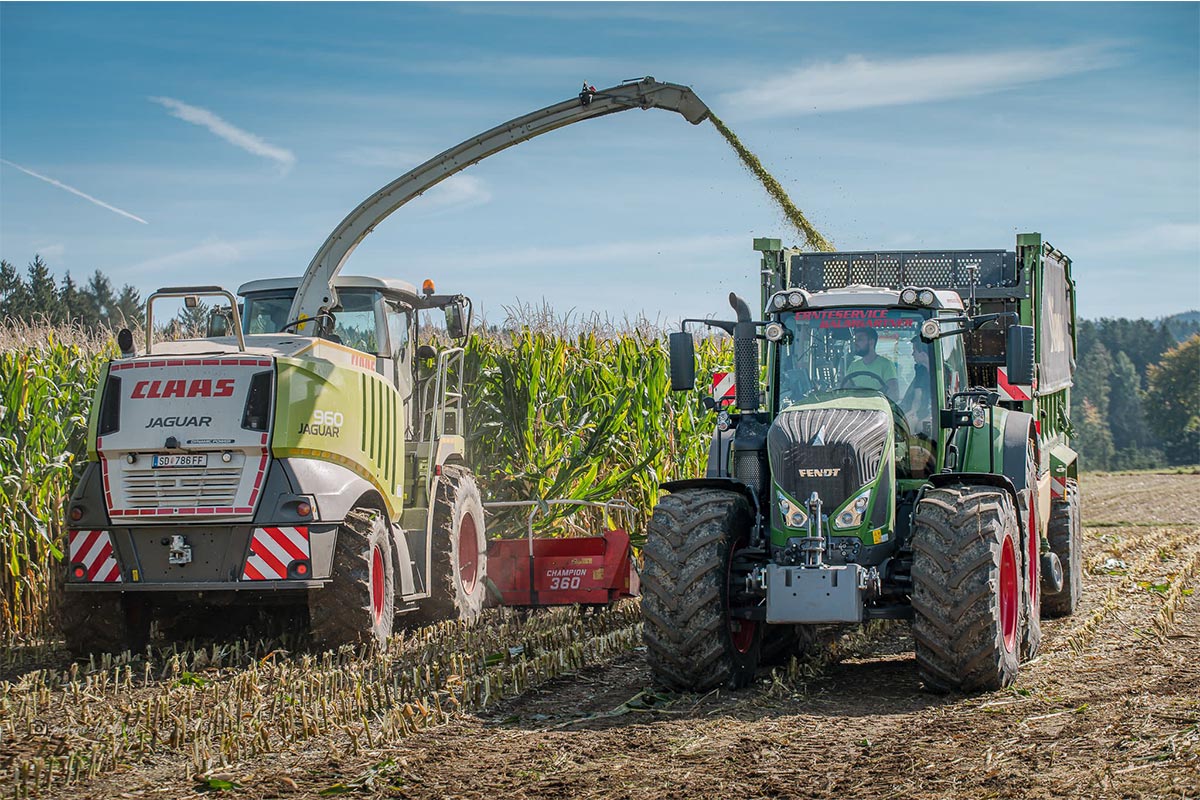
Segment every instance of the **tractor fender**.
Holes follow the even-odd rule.
[[[1005,417],[1002,438],[1000,445],[1002,454],[1000,461],[1004,475],[1009,478],[1018,493],[1027,489],[1026,444],[1032,438],[1035,447],[1034,458],[1038,459],[1038,443],[1032,415],[1022,412],[1010,410]],[[1034,472],[1040,472],[1039,468]]]
[[[733,478],[725,477],[707,477],[701,478],[685,479],[665,482],[659,485],[661,490],[672,492],[690,489],[709,488],[735,492],[739,493],[746,497],[757,515],[759,508],[759,502],[753,490],[746,484]]]
[[[927,480],[929,485],[934,488],[958,485],[983,485],[992,486],[1003,489],[1010,495],[1014,509],[1019,508],[1019,502],[1018,491],[1011,480],[1006,475],[994,473],[964,472],[955,472],[953,473],[940,473],[930,476]],[[1023,528],[1024,523],[1020,523]]]

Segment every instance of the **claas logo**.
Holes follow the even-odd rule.
[[[197,379],[193,380],[140,381],[135,385],[131,395],[132,399],[197,398],[214,398],[229,397],[233,395],[236,381],[232,379]]]

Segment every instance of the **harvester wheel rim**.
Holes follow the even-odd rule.
[[[1014,652],[1017,645],[1018,621],[1020,601],[1020,583],[1015,546],[1011,536],[1006,536],[1003,543],[999,575],[999,604],[1000,618],[1004,647],[1007,652]]]
[[[386,603],[385,590],[385,569],[382,548],[376,544],[372,549],[370,585],[370,595],[372,610],[377,624],[382,618]]]
[[[474,518],[468,514],[462,517],[459,530],[458,553],[458,566],[460,579],[465,593],[469,594],[474,590],[477,578],[479,545],[478,536]]]

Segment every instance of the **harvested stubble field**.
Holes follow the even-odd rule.
[[[1073,618],[1046,622],[1042,655],[1025,666],[1014,689],[973,697],[929,695],[918,685],[906,627],[899,624],[842,640],[827,654],[767,675],[746,692],[666,697],[647,692],[648,674],[639,651],[636,605],[583,616],[567,610],[527,618],[497,612],[481,626],[444,625],[409,633],[380,656],[286,654],[264,642],[73,670],[53,652],[41,655],[49,664],[29,663],[30,654],[8,653],[7,682],[0,685],[0,763],[6,796],[179,797],[205,790],[247,798],[327,795],[484,798],[905,797],[1198,797],[1200,792],[1200,601],[1192,591],[1200,582],[1200,477],[1193,475],[1087,475],[1082,483],[1088,579],[1083,607]]]

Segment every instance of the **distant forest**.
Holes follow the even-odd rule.
[[[1118,318],[1080,321],[1078,326],[1077,363],[1071,413],[1075,445],[1087,470],[1125,470],[1200,463],[1200,312],[1192,311],[1157,320]],[[68,274],[57,283],[46,263],[37,255],[23,272],[7,261],[0,261],[0,317],[35,324],[75,324],[91,328],[137,327],[144,315],[139,291],[129,284],[117,291],[108,277],[98,270],[81,286]],[[195,309],[181,309],[178,324],[189,331],[204,330],[208,311],[203,305]]]

